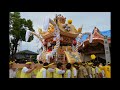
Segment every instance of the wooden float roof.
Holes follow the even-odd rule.
[[[62,26],[61,24],[58,25],[60,30],[60,35],[66,36],[72,38],[76,38],[79,34],[79,33],[75,31],[77,30],[73,30],[76,28],[72,25],[69,25],[72,30],[68,32],[66,31],[65,30]],[[53,33],[46,32],[43,34],[40,35],[45,39],[49,38],[54,36]]]

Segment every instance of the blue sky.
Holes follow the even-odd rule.
[[[37,32],[38,28],[42,28],[43,24],[43,18],[44,20],[45,16],[49,16],[52,20],[55,16],[55,14],[61,14],[66,17],[66,20],[71,19],[73,20],[73,23],[72,23],[76,28],[77,29],[83,25],[83,29],[82,32],[92,32],[92,31],[95,26],[99,28],[100,32],[101,31],[111,30],[111,13],[109,12],[20,12],[22,18],[29,19],[33,21],[33,27]],[[26,42],[22,42],[22,44],[21,44],[19,49],[20,51],[22,50],[26,50],[26,49],[36,52],[38,48],[39,46],[40,48],[40,44],[37,38],[35,36],[33,40],[34,41],[29,42],[31,43]]]

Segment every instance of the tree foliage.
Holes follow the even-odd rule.
[[[18,43],[18,41],[25,41],[25,36],[27,28],[31,31],[34,31],[33,26],[33,24],[31,20],[30,19],[28,20],[24,19],[26,18],[21,18],[20,13],[18,12],[10,12],[9,19],[9,35],[14,37],[12,39],[11,38],[9,43],[11,54],[12,52],[12,56],[14,56],[15,52],[16,54]],[[33,40],[33,36],[31,36],[28,41],[29,42],[31,42]]]

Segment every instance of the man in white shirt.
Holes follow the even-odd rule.
[[[16,68],[11,67],[13,66],[13,62],[10,61],[9,64],[9,78],[16,78],[16,70],[17,72]]]
[[[31,78],[31,75],[30,75],[32,71],[37,67],[35,65],[32,69],[31,66],[32,62],[26,62],[25,67],[24,66],[21,72],[21,78]]]

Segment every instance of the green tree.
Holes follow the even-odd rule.
[[[34,31],[32,22],[29,18],[29,20],[24,19],[26,18],[21,18],[20,13],[18,12],[10,12],[9,19],[9,35],[14,37],[11,39],[10,40],[9,45],[12,57],[14,58],[14,56],[17,50],[18,43],[19,39],[21,41],[25,41],[25,36],[27,28],[31,31]],[[31,42],[33,40],[33,36],[31,36],[28,41],[29,42]]]

